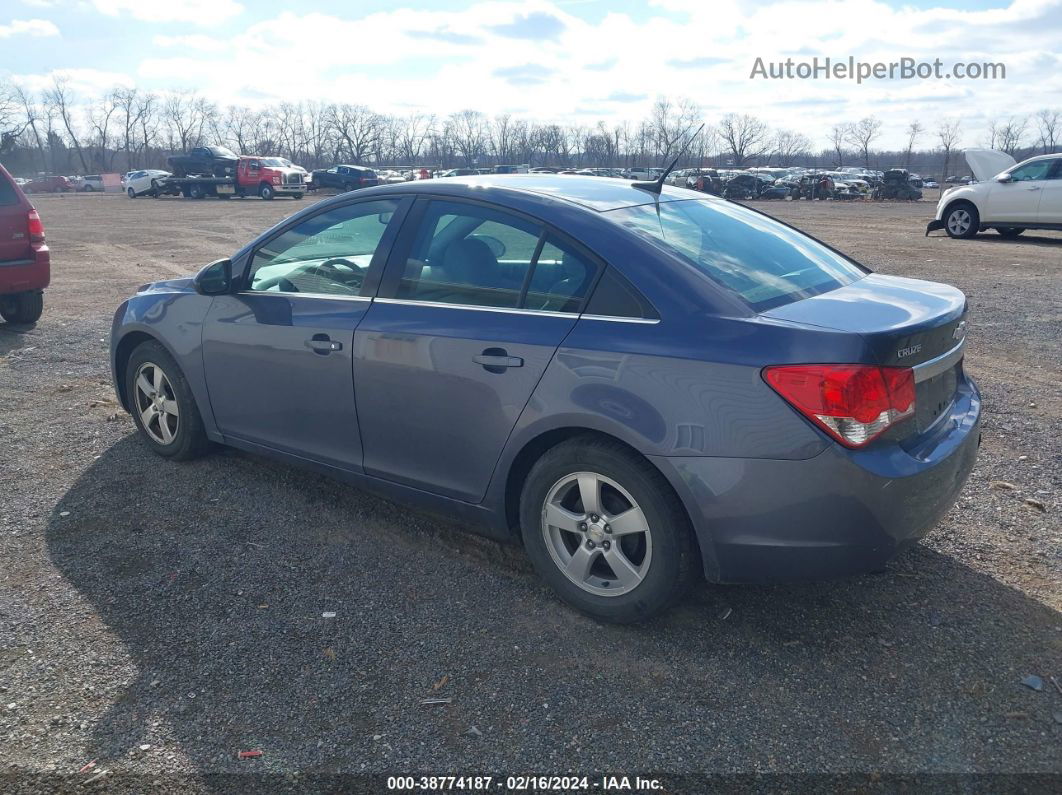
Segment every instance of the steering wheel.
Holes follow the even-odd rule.
[[[316,265],[306,268],[303,272],[308,274],[317,275],[343,285],[353,287],[361,287],[367,268],[363,268],[355,263],[342,257],[334,257]],[[350,271],[350,274],[343,273],[338,266]]]

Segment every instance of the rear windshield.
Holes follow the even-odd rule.
[[[733,203],[707,200],[682,200],[629,207],[610,211],[608,215],[640,236],[697,268],[714,281],[736,293],[757,312],[819,294],[851,283],[866,275],[861,268],[803,234],[765,216]]]

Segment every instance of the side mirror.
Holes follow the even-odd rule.
[[[193,281],[194,286],[197,292],[203,295],[216,295],[230,293],[232,286],[232,264],[230,259],[220,259],[206,266],[198,272]]]
[[[1013,181],[1013,176],[1010,174],[1002,174],[997,177],[997,181],[1001,183],[1009,183]]]

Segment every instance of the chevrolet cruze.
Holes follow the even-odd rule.
[[[642,621],[675,602],[699,575],[715,582],[763,582],[814,578],[878,570],[900,549],[925,534],[952,504],[974,464],[979,440],[980,393],[963,368],[967,305],[962,293],[951,286],[878,274],[791,227],[735,203],[676,188],[575,176],[505,175],[383,185],[325,200],[287,219],[230,257],[204,267],[195,277],[147,284],[117,309],[112,328],[111,361],[117,392],[149,447],[162,456],[188,460],[215,443],[273,455],[452,518],[471,529],[524,545],[538,572],[564,601],[603,620]]]

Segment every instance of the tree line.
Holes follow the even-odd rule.
[[[659,97],[646,117],[636,121],[557,124],[468,109],[442,116],[423,113],[384,114],[358,103],[284,102],[256,108],[234,105],[223,107],[190,90],[158,93],[120,85],[96,97],[76,97],[67,79],[56,77],[49,88],[34,93],[17,84],[0,82],[0,157],[13,173],[94,173],[165,167],[166,156],[202,145],[221,144],[241,153],[282,156],[311,169],[341,162],[374,166],[483,167],[499,164],[525,164],[558,168],[662,166],[679,152],[702,121],[702,110],[690,99]],[[1020,159],[1035,153],[1055,151],[1062,136],[1062,112],[1046,109],[1034,114],[990,121],[987,131],[964,130],[961,120],[946,118],[927,126],[915,119],[907,126],[903,150],[880,150],[882,122],[874,116],[833,125],[818,143],[802,133],[772,126],[754,115],[729,113],[708,124],[690,144],[680,165],[743,168],[754,166],[833,168],[852,165],[881,170],[898,166],[946,178],[951,167],[962,168],[957,153],[963,142],[1003,150]]]

